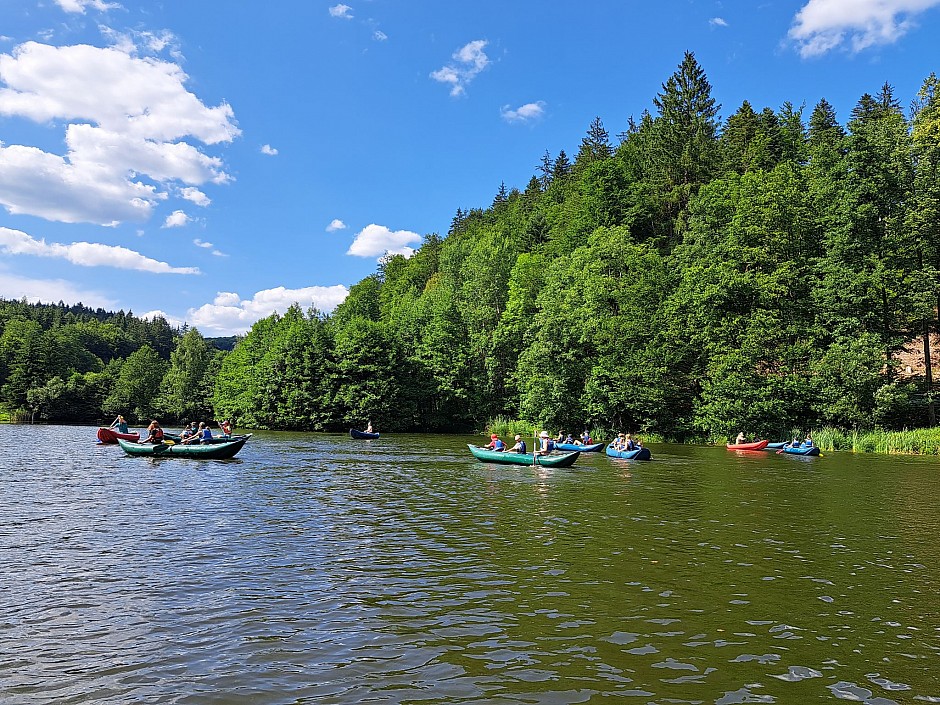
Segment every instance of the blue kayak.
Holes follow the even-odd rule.
[[[769,451],[772,450],[776,451],[781,449],[788,445],[787,442],[772,442],[767,445],[764,449]]]
[[[630,451],[614,449],[611,444],[606,447],[606,455],[610,457],[635,460],[651,460],[651,453],[649,449],[645,448],[640,448]]]
[[[821,453],[817,446],[807,446],[801,445],[799,446],[786,446],[782,447],[783,453],[807,456],[817,456]]]
[[[349,432],[352,439],[378,439],[380,436],[380,434],[376,432],[374,433],[366,432],[351,428]]]
[[[604,447],[604,443],[600,443],[585,445],[581,445],[573,443],[561,443],[555,442],[553,448],[564,451],[593,452],[599,452]]]

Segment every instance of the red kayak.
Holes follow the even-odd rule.
[[[119,438],[127,441],[136,442],[141,438],[139,432],[129,433],[121,433],[112,428],[100,427],[97,432],[97,437],[100,443],[105,444],[116,444]]]
[[[768,445],[769,441],[767,440],[756,441],[756,442],[737,444],[727,444],[727,448],[731,450],[763,450]]]

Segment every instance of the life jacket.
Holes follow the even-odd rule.
[[[152,431],[152,436],[155,441],[162,441],[164,438],[164,433],[162,429],[158,427]]]

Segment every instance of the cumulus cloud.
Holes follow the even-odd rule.
[[[725,27],[729,26],[726,20],[720,17],[714,17],[709,20],[709,24],[713,26]]]
[[[209,249],[213,248],[215,246],[210,242],[202,241],[201,239],[197,238],[192,241],[197,247]]]
[[[352,19],[354,15],[350,14],[353,8],[344,4],[337,4],[337,5],[329,7],[329,13],[332,17],[344,19]]]
[[[294,289],[278,287],[257,292],[251,299],[244,300],[235,292],[219,292],[213,302],[188,311],[185,318],[202,332],[217,335],[231,335],[243,333],[249,329],[253,323],[276,312],[283,313],[294,303],[298,303],[302,308],[306,309],[312,306],[325,313],[330,312],[348,296],[348,289],[342,285],[316,286]]]
[[[137,252],[124,247],[84,242],[77,242],[66,245],[57,243],[46,243],[44,239],[36,239],[21,231],[0,227],[0,252],[12,255],[26,255],[64,259],[76,265],[90,267],[103,266],[161,274],[200,274],[199,269],[194,267],[173,267],[167,263],[149,258]]]
[[[273,156],[278,155],[278,149],[274,148],[268,144],[264,144],[260,149],[261,153],[266,155]]]
[[[450,95],[455,96],[463,95],[467,85],[491,63],[484,50],[488,43],[486,40],[473,40],[452,54],[452,62],[429,74],[432,79],[451,86]]]
[[[415,248],[410,247],[409,243],[419,244],[422,239],[420,235],[414,232],[404,230],[392,231],[383,225],[370,224],[358,233],[346,254],[361,257],[380,257],[386,254],[401,254],[409,258],[413,253]]]
[[[58,279],[32,279],[10,274],[0,270],[0,290],[5,298],[18,300],[24,298],[33,303],[39,302],[52,303],[60,301],[71,302],[81,302],[85,305],[95,308],[101,308],[113,310],[118,307],[119,302],[99,292],[82,288],[69,281]]]
[[[347,228],[347,225],[340,219],[333,219],[330,224],[326,228],[326,232],[333,232]]]
[[[384,41],[388,39],[388,37],[385,33],[380,30],[375,30],[373,34],[373,39],[377,41]]]
[[[178,65],[152,57],[137,57],[130,49],[104,48],[82,45],[57,47],[29,41],[0,56],[0,116],[24,118],[49,127],[66,121],[65,154],[60,155],[23,145],[0,146],[0,202],[13,214],[28,214],[60,222],[87,222],[109,225],[128,220],[147,220],[158,202],[165,200],[174,181],[190,186],[230,181],[219,158],[211,157],[191,143],[197,141],[209,145],[232,141],[240,134],[231,107],[224,103],[215,107],[206,106],[184,86],[188,78]]]
[[[149,320],[151,321],[159,317],[165,319],[171,327],[180,328],[184,325],[185,321],[170,315],[161,310],[153,310],[134,315],[136,317],[145,320]]]
[[[211,204],[211,201],[205,193],[195,187],[185,187],[179,190],[180,197],[198,206],[205,207]]]
[[[851,51],[858,52],[875,45],[894,43],[913,26],[913,18],[918,14],[940,4],[940,0],[809,0],[796,15],[788,36],[796,43],[799,52],[804,58],[821,55],[846,43],[851,47]]]
[[[177,210],[167,216],[162,227],[165,228],[182,227],[191,221],[190,217],[182,210]]]
[[[501,117],[508,122],[526,122],[536,120],[544,115],[545,105],[545,101],[538,101],[525,104],[515,109],[511,109],[508,105],[501,109]]]
[[[64,12],[84,14],[87,8],[91,8],[99,11],[106,11],[110,9],[118,9],[122,7],[119,4],[106,2],[103,0],[54,0]]]

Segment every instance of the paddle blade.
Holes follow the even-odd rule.
[[[165,443],[162,443],[154,445],[154,454],[158,454],[166,451],[170,446]]]

